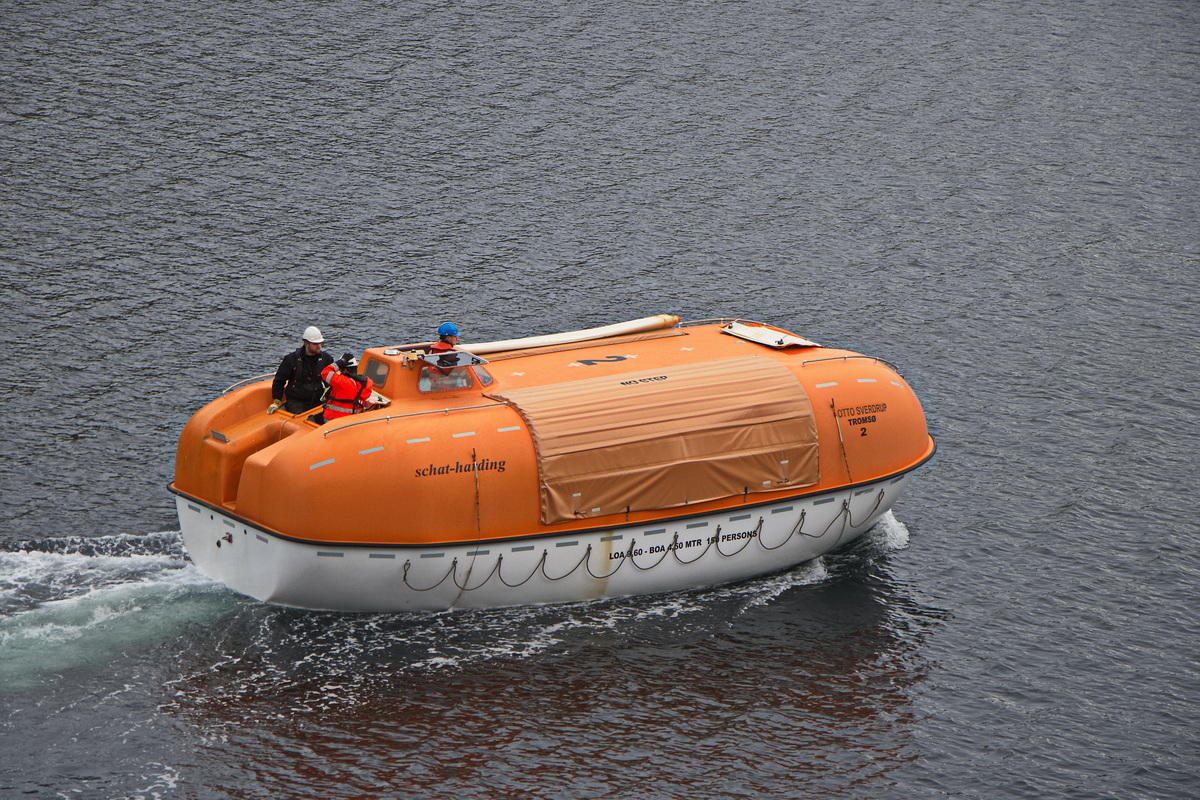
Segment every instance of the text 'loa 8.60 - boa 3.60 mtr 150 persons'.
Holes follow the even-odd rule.
[[[273,382],[261,378],[232,388],[197,412],[181,432],[173,484],[186,551],[200,570],[239,592],[270,603],[313,609],[384,612],[557,603],[665,592],[733,582],[787,569],[854,541],[890,509],[915,471],[935,450],[919,400],[895,368],[880,359],[826,347],[769,325],[733,319],[685,323],[664,315],[606,327],[458,347],[448,353],[426,343],[366,349],[359,369],[376,387],[369,409],[318,424],[309,414],[269,413]]]

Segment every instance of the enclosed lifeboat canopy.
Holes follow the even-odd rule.
[[[812,557],[859,534],[893,503],[908,474],[934,453],[922,409],[910,387],[892,366],[878,359],[831,348],[763,323],[727,320],[680,324],[677,317],[666,315],[595,329],[464,346],[448,355],[421,343],[367,349],[359,361],[377,389],[374,409],[319,426],[305,415],[269,414],[270,380],[237,386],[196,412],[180,435],[174,483],[186,545],[201,568],[252,596],[306,607],[378,609],[509,604],[637,593],[730,580],[788,566],[764,541],[775,524],[806,543],[791,558]],[[590,560],[602,552],[617,560],[621,542],[674,535],[670,553],[715,542],[756,518],[758,526],[736,534],[764,542],[763,558],[731,570],[713,568],[684,577],[623,585]],[[457,582],[463,559],[531,557],[529,568],[548,580],[543,594],[472,593],[471,581]],[[346,582],[343,594],[315,596],[290,567],[275,563],[269,581],[253,566],[255,558],[275,558],[272,542],[286,542],[310,574]],[[359,602],[353,584],[394,558],[400,572],[388,579],[417,594]],[[442,574],[462,596],[412,590],[414,571],[441,563],[451,564]],[[588,549],[573,569],[587,572],[580,586],[551,580],[552,565],[578,547]],[[824,513],[830,515],[820,536],[805,532]],[[350,571],[350,561],[356,550],[365,547],[363,567]],[[500,586],[509,585],[498,559],[490,568]],[[691,530],[716,532],[710,537],[690,537]]]

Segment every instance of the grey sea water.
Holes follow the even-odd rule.
[[[1200,792],[1197,488],[1200,339],[1194,319],[1200,263],[1200,6],[1190,0],[745,2],[174,2],[15,0],[0,7],[0,306],[9,384],[0,431],[0,797],[161,798],[1190,798]],[[764,580],[706,591],[583,606],[429,615],[353,616],[271,608],[234,595],[196,572],[183,553],[169,493],[176,437],[187,416],[229,384],[272,370],[306,325],[319,324],[335,352],[422,338],[447,318],[476,341],[598,325],[658,313],[756,318],[895,362],[922,397],[940,450],[887,519],[851,550]]]

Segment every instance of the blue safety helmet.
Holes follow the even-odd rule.
[[[437,334],[440,336],[459,336],[459,328],[454,322],[447,322],[442,324],[441,324],[437,330]]]

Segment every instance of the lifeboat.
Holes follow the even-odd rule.
[[[173,484],[186,552],[202,572],[245,595],[273,604],[311,609],[369,612],[421,611],[571,602],[683,590],[734,582],[784,570],[851,543],[888,511],[935,449],[917,396],[895,367],[880,359],[822,345],[768,324],[738,319],[681,323],[677,316],[665,315],[594,329],[462,346],[448,354],[432,352],[432,342],[367,348],[359,367],[376,385],[372,409],[319,425],[304,414],[268,413],[272,381],[264,377],[237,384],[196,412],[180,434]]]

